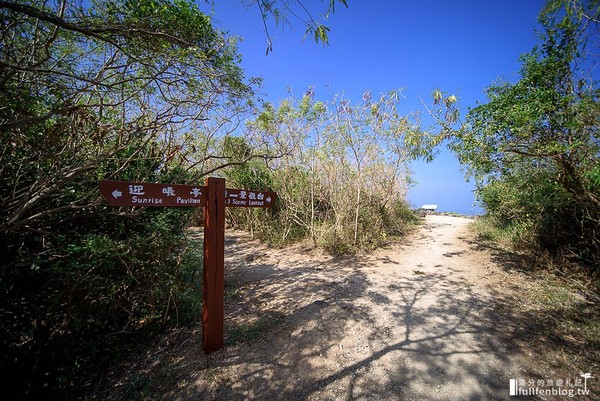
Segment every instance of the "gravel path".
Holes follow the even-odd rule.
[[[176,400],[208,399],[231,400],[478,400],[515,399],[509,396],[509,379],[519,376],[522,355],[511,347],[511,338],[494,314],[494,307],[500,286],[506,283],[506,275],[487,252],[478,247],[468,229],[469,219],[443,216],[428,216],[425,223],[406,242],[368,255],[332,257],[299,247],[273,250],[238,235],[228,236],[226,247],[226,347],[206,357],[201,351],[190,352],[179,360],[177,387],[166,394],[164,398]]]

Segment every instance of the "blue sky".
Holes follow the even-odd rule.
[[[316,88],[317,97],[328,99],[334,94],[343,92],[347,99],[359,101],[364,90],[371,90],[374,95],[403,87],[404,98],[400,107],[400,112],[424,111],[419,98],[429,99],[432,91],[438,88],[458,95],[464,113],[468,108],[485,101],[484,89],[499,78],[514,81],[518,80],[519,56],[531,50],[536,43],[537,16],[545,2],[541,0],[468,0],[370,1],[348,0],[349,8],[337,3],[336,11],[325,23],[330,29],[328,46],[317,45],[309,38],[303,41],[305,27],[290,15],[292,26],[278,27],[273,24],[269,26],[274,51],[265,56],[266,39],[259,11],[256,7],[245,7],[241,0],[219,0],[214,5],[213,19],[218,27],[244,39],[238,47],[243,59],[242,66],[248,77],[263,77],[265,99],[276,103],[288,96],[288,88],[301,95],[310,85]],[[409,191],[409,201],[416,206],[426,203],[438,203],[440,211],[453,211],[463,213],[477,213],[481,210],[474,207],[473,183],[467,183],[455,156],[447,150],[443,150],[432,163],[414,162],[412,178],[418,183]],[[328,1],[304,0],[315,18],[325,11]],[[201,7],[209,13],[213,5],[202,3]]]

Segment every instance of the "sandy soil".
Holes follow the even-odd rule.
[[[172,387],[164,389],[163,398],[173,400],[376,400],[477,400],[516,399],[509,396],[509,379],[528,375],[526,355],[513,341],[515,335],[496,314],[498,297],[510,284],[510,279],[491,254],[476,243],[468,229],[469,219],[444,216],[428,216],[425,224],[401,245],[395,245],[368,255],[332,257],[305,248],[270,249],[237,233],[226,238],[226,347],[207,356],[201,350],[200,335],[191,337],[172,360]]]
[[[561,286],[548,287],[546,281],[537,278],[528,261],[519,255],[482,244],[469,229],[470,219],[445,216],[428,216],[423,224],[399,244],[365,255],[334,257],[300,246],[273,250],[244,234],[228,231],[226,239],[225,348],[208,355],[202,351],[200,327],[176,329],[164,335],[155,347],[113,369],[88,396],[88,400],[357,400],[600,400],[597,352],[572,330],[579,327],[561,325],[560,308],[554,309],[555,304],[532,302],[537,297],[547,297],[550,290],[574,308],[584,308],[585,299]],[[587,383],[592,390],[590,396],[509,396],[509,379],[518,379],[524,387],[557,379],[577,380],[581,372],[593,372],[593,377]]]

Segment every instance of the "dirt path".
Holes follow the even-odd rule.
[[[207,357],[200,351],[183,354],[177,362],[177,389],[165,393],[165,398],[177,400],[208,399],[237,400],[251,399],[270,400],[373,400],[480,400],[509,399],[509,379],[522,375],[519,353],[511,347],[511,336],[494,314],[494,297],[506,276],[493,262],[490,255],[476,246],[467,227],[469,219],[429,215],[426,222],[406,243],[368,255],[335,258],[300,248],[273,250],[238,235],[228,237],[226,247],[226,348]]]

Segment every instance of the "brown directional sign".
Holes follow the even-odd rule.
[[[201,207],[206,205],[206,186],[171,184],[149,183],[145,182],[113,181],[104,180],[99,182],[99,189],[104,199],[112,206],[134,206],[157,207]],[[276,197],[276,192],[239,189],[225,189],[225,207],[249,207],[268,208],[274,204]]]
[[[275,192],[240,189],[225,189],[225,179],[208,177],[203,186],[120,181],[99,181],[99,188],[104,199],[112,206],[178,207],[192,206],[204,207],[203,304],[202,308],[203,334],[203,347],[206,353],[221,349],[224,344],[224,251],[225,207],[254,207],[267,208],[273,206],[277,196]]]
[[[276,194],[275,192],[238,189],[225,189],[225,207],[253,207],[266,208],[271,207],[274,203],[276,198]]]
[[[112,206],[133,206],[156,207],[201,207],[206,205],[206,187],[204,186],[137,182],[120,181],[99,181],[99,187],[102,197]]]

